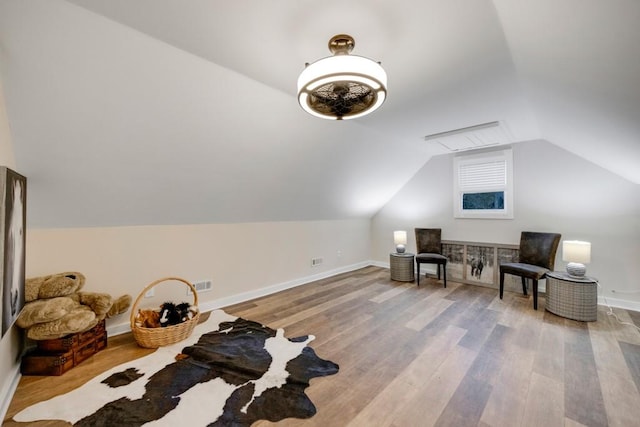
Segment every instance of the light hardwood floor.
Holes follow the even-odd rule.
[[[543,426],[640,426],[640,333],[635,327],[623,325],[607,314],[607,307],[598,307],[598,322],[579,322],[561,318],[544,310],[544,296],[540,298],[538,311],[533,310],[531,298],[507,291],[500,301],[497,290],[449,282],[446,289],[435,279],[422,280],[419,289],[415,284],[390,281],[388,269],[369,267],[226,308],[227,312],[277,328],[284,328],[287,337],[313,334],[317,338],[310,343],[320,357],[332,360],[340,365],[340,372],[332,376],[313,379],[307,392],[319,412],[309,420],[283,420],[279,426]],[[139,349],[129,334],[109,338],[109,347],[60,377],[23,377],[7,413],[6,426],[25,425],[11,421],[12,415],[30,404],[73,389],[94,375],[125,361],[148,354],[149,350]],[[640,325],[640,313],[614,309],[621,320]],[[266,427],[274,423],[259,421],[254,426]],[[65,425],[53,422],[37,425]]]

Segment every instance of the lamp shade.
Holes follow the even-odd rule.
[[[405,246],[407,242],[407,232],[405,231],[394,231],[394,242],[396,246],[396,253],[397,253],[401,254],[405,252]]]
[[[401,245],[406,245],[407,241],[407,232],[405,231],[394,231],[394,242],[396,245],[403,244]]]
[[[563,241],[563,261],[568,261],[567,268],[567,273],[571,276],[579,279],[584,278],[586,271],[584,264],[590,262],[591,250],[591,245],[589,242],[577,241]]]
[[[591,251],[591,246],[590,242],[578,241],[568,241],[564,240],[563,243],[563,261],[585,264],[590,263]]]

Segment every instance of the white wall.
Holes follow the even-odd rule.
[[[0,342],[0,376],[3,380],[0,384],[0,414],[3,418],[7,406],[9,402],[7,398],[11,395],[16,385],[19,362],[23,347],[22,343],[23,341],[22,334],[15,328],[11,328],[5,333]],[[0,81],[0,165],[16,170],[16,167],[10,130],[5,105],[2,85]]]
[[[372,259],[381,262],[388,262],[388,255],[393,248],[392,230],[407,229],[409,238],[407,251],[415,251],[415,240],[413,232],[414,227],[442,227],[443,239],[518,244],[521,230],[561,232],[563,239],[591,241],[592,245],[592,261],[587,267],[587,274],[598,278],[603,289],[602,294],[613,305],[640,310],[640,185],[635,184],[545,141],[532,141],[513,145],[514,165],[515,219],[509,220],[453,219],[452,154],[432,158],[394,198],[372,219]],[[566,265],[561,259],[561,249],[554,269],[563,270]]]
[[[135,299],[147,284],[164,277],[177,276],[190,281],[213,280],[213,291],[199,294],[199,305],[208,309],[225,305],[278,289],[293,286],[309,280],[362,265],[370,258],[370,221],[366,219],[355,220],[160,226],[140,226],[104,228],[30,229],[27,242],[27,278],[65,271],[79,271],[87,277],[85,290],[110,293],[115,296],[129,294]],[[140,306],[156,307],[166,300],[193,301],[186,294],[187,288],[178,282],[168,282],[157,286],[155,298],[141,299]],[[112,333],[126,329],[129,320],[128,313],[108,320],[107,327]],[[324,263],[311,268],[311,258],[322,257]]]
[[[0,80],[0,165],[15,169],[15,161],[11,136],[11,131],[9,125],[5,103],[2,83]]]

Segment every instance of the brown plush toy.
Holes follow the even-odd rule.
[[[140,327],[149,328],[160,328],[160,315],[159,311],[154,310],[150,309],[139,309],[136,318],[136,325]]]
[[[27,279],[25,283],[25,297],[26,303],[16,322],[19,327],[27,330],[27,337],[34,340],[56,339],[71,334],[86,331],[94,326],[103,319],[125,312],[131,304],[131,295],[125,295],[115,298],[106,293],[86,292],[79,292],[85,282],[85,276],[77,272],[67,272]]]

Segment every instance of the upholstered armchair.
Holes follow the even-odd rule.
[[[500,299],[503,299],[504,283],[504,275],[509,274],[521,277],[522,287],[524,295],[527,295],[526,278],[531,279],[533,284],[533,303],[536,310],[538,306],[538,281],[546,276],[547,272],[551,271],[554,267],[557,249],[561,238],[561,234],[553,233],[529,232],[526,231],[521,233],[519,249],[519,261],[515,263],[505,263],[500,265]]]

